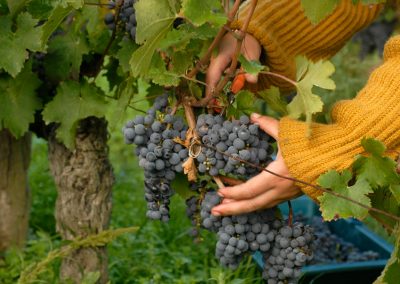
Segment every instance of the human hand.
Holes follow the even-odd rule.
[[[297,197],[303,194],[297,186],[295,186],[292,180],[281,178],[262,170],[260,174],[239,185],[232,187],[224,187],[217,192],[224,198],[222,203],[212,209],[212,214],[216,216],[235,215],[255,211],[259,209],[270,208],[275,206],[280,203]],[[263,116],[254,113],[251,117],[252,122],[259,124],[260,128],[276,140],[278,139],[278,130],[279,122],[271,117]],[[268,165],[266,169],[282,176],[290,177],[289,172],[281,153],[278,149],[277,159]]]
[[[207,87],[206,90],[206,96],[210,96],[220,79],[222,74],[231,62],[235,52],[236,46],[237,41],[233,35],[229,33],[222,40],[219,48],[219,52],[217,56],[211,59],[211,61],[207,71],[206,78]],[[261,46],[257,39],[250,34],[246,34],[242,45],[241,52],[247,60],[252,61],[259,60],[261,53]],[[258,78],[257,75],[245,74],[245,78],[247,82],[252,84],[257,83]]]

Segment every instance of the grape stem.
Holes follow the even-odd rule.
[[[203,147],[209,148],[221,154],[245,164],[254,168],[258,169],[258,170],[267,172],[275,176],[285,179],[290,180],[296,183],[311,187],[320,191],[333,195],[337,197],[348,201],[370,211],[384,215],[400,223],[400,217],[397,216],[383,210],[365,205],[352,198],[342,195],[338,193],[313,184],[308,182],[291,177],[286,176],[276,173],[265,168],[255,164],[236,157],[224,152],[219,151],[219,150],[212,146],[203,144],[199,142],[198,143]]]
[[[295,87],[297,86],[297,82],[283,75],[276,73],[268,71],[260,71],[262,72],[258,72],[261,74],[273,76],[281,79],[291,84]]]
[[[292,205],[290,200],[288,201],[287,201],[289,209],[288,224],[291,228],[293,225],[293,210]]]
[[[224,188],[225,186],[220,177],[218,176],[214,176],[213,178],[215,182],[218,186],[220,188]]]

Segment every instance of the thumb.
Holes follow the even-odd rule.
[[[278,139],[279,123],[279,121],[271,117],[265,116],[255,113],[254,112],[251,116],[251,122],[259,124],[260,128],[275,139],[276,140]]]

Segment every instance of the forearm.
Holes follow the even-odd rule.
[[[400,36],[391,39],[385,48],[385,61],[383,65],[373,72],[366,86],[359,93],[355,99],[339,102],[332,111],[332,124],[326,125],[316,123],[312,125],[312,135],[310,139],[306,138],[307,127],[305,123],[285,118],[281,120],[279,132],[280,133],[279,142],[283,156],[291,174],[296,178],[315,183],[318,177],[330,169],[341,170],[350,167],[356,155],[364,153],[360,143],[362,138],[366,137],[378,139],[386,145],[388,149],[400,151],[400,79]],[[316,199],[320,192],[311,188],[303,187],[304,192]]]

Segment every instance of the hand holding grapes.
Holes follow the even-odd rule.
[[[280,203],[297,197],[302,194],[301,190],[295,186],[293,181],[281,178],[264,171],[242,184],[237,186],[223,188],[219,190],[219,194],[223,196],[224,200],[221,205],[214,207],[212,211],[213,215],[235,215],[254,211],[260,209],[272,207]],[[277,120],[266,116],[261,116],[257,114],[253,114],[251,118],[253,123],[259,124],[260,128],[275,139],[278,139],[278,128],[279,124]],[[290,177],[288,169],[279,149],[276,160],[268,165],[267,169],[280,175]]]

